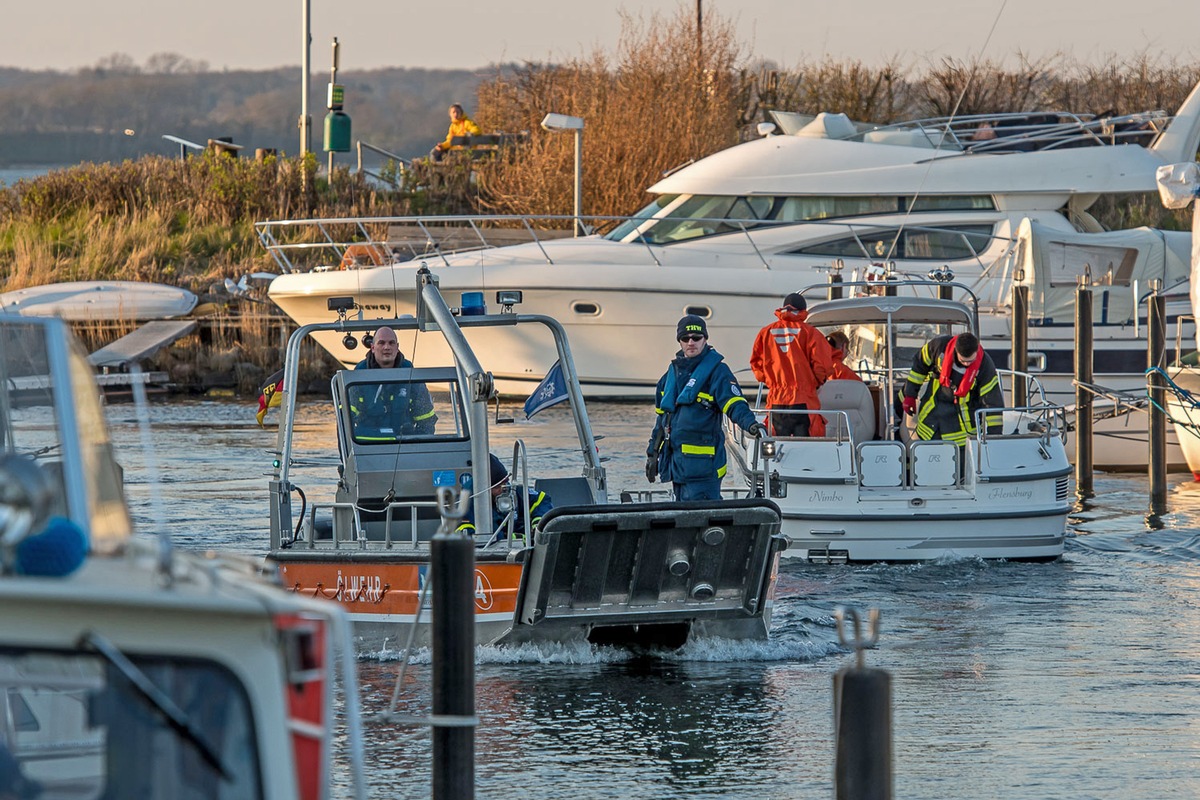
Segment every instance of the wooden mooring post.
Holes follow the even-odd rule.
[[[1167,508],[1166,419],[1165,409],[1166,399],[1166,388],[1163,374],[1157,370],[1148,373],[1149,415],[1149,446],[1150,514],[1154,516],[1165,515]],[[1152,370],[1165,368],[1166,329],[1165,298],[1160,292],[1160,283],[1156,280],[1151,283],[1152,290],[1148,300],[1148,352],[1147,367]]]
[[[1076,402],[1075,425],[1075,460],[1076,494],[1078,499],[1088,499],[1094,497],[1093,480],[1093,395],[1090,387],[1093,381],[1093,346],[1092,335],[1093,303],[1089,277],[1081,276],[1076,293],[1075,308],[1074,372],[1076,381],[1075,396]]]
[[[1028,331],[1029,309],[1029,286],[1014,284],[1012,290],[1012,335],[1010,369],[1014,371],[1012,390],[1012,402],[1014,407],[1021,408],[1028,405],[1028,385],[1024,374],[1019,375],[1015,373],[1025,373],[1028,368]],[[1017,281],[1021,279],[1019,271]]]
[[[433,800],[473,800],[475,777],[475,603],[474,599],[475,545],[472,537],[440,531],[431,540],[432,620],[432,796]]]
[[[864,651],[875,646],[878,640],[879,609],[871,609],[866,633],[855,609],[837,608],[835,612],[839,642],[855,652],[855,665],[840,669],[834,674],[835,760],[835,800],[893,800],[891,684],[891,675],[884,670],[865,667]],[[846,616],[850,618],[854,629],[851,637],[845,629]]]

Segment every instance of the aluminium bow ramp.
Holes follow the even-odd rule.
[[[543,639],[589,623],[588,640],[599,643],[634,643],[675,646],[694,636],[765,639],[769,628],[771,591],[776,575],[777,555],[788,543],[780,534],[780,510],[769,500],[748,500],[600,505],[555,508],[544,518],[533,542],[518,607],[518,620],[509,639]]]

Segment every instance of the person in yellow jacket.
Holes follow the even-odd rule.
[[[441,161],[445,152],[452,149],[452,140],[456,137],[482,135],[482,129],[473,121],[467,117],[463,108],[460,104],[454,103],[449,108],[450,123],[445,141],[436,144],[430,152],[430,159],[435,162]]]

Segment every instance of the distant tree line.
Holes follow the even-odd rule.
[[[7,112],[0,117],[0,165],[76,163],[86,161],[116,161],[148,155],[173,155],[180,147],[162,138],[165,133],[202,144],[209,138],[228,137],[250,149],[270,148],[292,156],[299,151],[300,69],[210,71],[206,64],[171,53],[154,54],[141,67],[125,54],[112,54],[91,67],[68,72],[0,68],[0,106]],[[407,158],[424,154],[446,134],[448,104],[459,101],[471,110],[479,83],[504,71],[500,66],[489,71],[402,69],[339,72],[338,79],[345,87],[345,111],[352,119],[352,137]],[[321,153],[328,72],[311,77],[309,107],[313,120],[312,148]]]

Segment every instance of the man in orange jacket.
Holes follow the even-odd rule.
[[[807,317],[806,302],[800,293],[790,293],[784,300],[783,306],[775,311],[777,321],[763,328],[756,337],[752,352],[750,366],[756,378],[769,388],[768,407],[777,410],[819,410],[817,390],[833,373],[831,348],[823,335],[805,321]],[[819,414],[770,414],[775,436],[823,436],[826,422]]]

